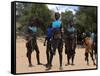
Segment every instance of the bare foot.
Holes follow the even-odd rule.
[[[29,64],[29,67],[33,67],[33,65],[31,64]]]
[[[64,65],[66,66],[71,65],[69,64],[71,63],[67,63],[67,64]]]
[[[37,65],[44,65],[42,63],[38,63]]]
[[[74,66],[76,64],[73,63],[70,65]]]
[[[63,70],[62,66],[61,65],[59,69],[62,70]]]

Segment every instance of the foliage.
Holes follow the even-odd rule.
[[[38,35],[43,35],[45,32],[47,27],[51,22],[53,18],[54,20],[54,13],[55,13],[54,11],[49,9],[46,4],[40,4],[24,3],[16,3],[16,27],[17,25],[16,30],[21,30],[25,27],[26,27],[29,21],[30,17],[34,17],[38,18],[37,20],[37,24],[35,25],[38,25],[40,27],[38,31],[40,34]],[[97,24],[97,9],[96,7],[82,6],[77,6],[79,7],[78,11],[77,9],[75,14],[74,15],[72,11],[66,10],[66,11],[61,13],[61,17],[62,23],[64,28],[67,28],[67,24],[68,25],[70,20],[74,20],[75,22],[75,24],[78,30],[82,32],[88,31],[92,32],[96,32]]]
[[[23,3],[20,3],[16,4],[16,14],[17,12],[16,17],[17,22],[21,24],[22,26],[21,25],[22,28],[28,24],[30,17],[33,17],[38,18],[38,22],[36,23],[40,26],[40,30],[41,28],[43,32],[47,29],[44,29],[47,27],[51,20],[51,12],[46,5],[41,4],[37,4]]]
[[[77,23],[79,28],[77,29],[84,29],[82,28],[86,29],[84,31],[96,32],[97,24],[97,8],[95,7],[88,7],[90,6],[86,7],[82,7],[82,5],[77,12],[76,14],[77,18]]]

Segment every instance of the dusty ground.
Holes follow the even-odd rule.
[[[25,45],[26,41],[24,39],[18,38],[16,41],[16,72],[18,73],[22,73],[37,72],[47,72],[46,68],[42,65],[37,65],[36,56],[35,50],[32,54],[32,61],[33,67],[28,67],[28,61],[26,55],[26,50]],[[70,66],[65,66],[66,62],[67,64],[67,59],[65,54],[64,52],[64,48],[63,51],[63,68],[62,72],[64,70],[72,70],[87,69],[94,69],[97,67],[95,66],[94,66],[91,60],[91,57],[90,59],[89,57],[90,61],[89,60],[90,64],[91,65],[87,66],[85,61],[84,60],[84,48],[76,48],[75,64],[74,66],[68,65]],[[42,40],[38,40],[38,44],[40,52],[40,59],[41,63],[46,64],[46,48],[47,47],[43,46],[43,42]],[[53,66],[51,70],[48,71],[61,71],[60,69],[59,68],[59,64],[58,53],[56,50],[56,55],[54,57],[53,62]]]

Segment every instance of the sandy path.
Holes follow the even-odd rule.
[[[28,67],[28,61],[26,55],[26,50],[25,45],[26,41],[23,39],[17,39],[16,42],[16,71],[17,73],[21,73],[36,72],[46,72],[46,68],[42,65],[37,65],[36,56],[35,50],[32,54],[32,61],[33,67],[29,68],[31,67]],[[91,65],[87,66],[84,60],[84,48],[76,48],[75,64],[74,66],[68,65],[70,66],[65,66],[66,62],[67,64],[67,59],[65,54],[64,53],[64,48],[63,51],[63,70],[71,70],[86,69],[92,69],[97,67],[93,65],[91,59],[90,60],[90,64]],[[41,63],[45,64],[46,62],[46,47],[43,46],[43,42],[39,40],[38,39],[38,44],[40,52],[40,59]],[[58,52],[56,50],[56,55],[54,57],[53,62],[53,66],[51,70],[48,71],[60,71],[59,66]]]

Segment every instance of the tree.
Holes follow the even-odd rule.
[[[77,12],[76,14],[77,16],[77,24],[79,25],[79,29],[85,28],[84,29],[86,30],[84,31],[96,32],[97,24],[97,8],[95,7],[88,7],[90,6],[86,7],[81,6]]]
[[[68,25],[70,20],[73,20],[74,15],[73,15],[72,11],[66,11],[61,13],[61,18],[63,25],[63,26],[65,29]]]
[[[33,17],[35,17],[37,22],[36,26],[40,27],[40,29],[39,30],[43,32],[45,32],[46,29],[45,29],[49,24],[51,21],[51,12],[46,5],[47,4],[38,4],[24,3],[20,3],[16,4],[16,14],[17,12],[16,17],[16,22],[22,25],[20,28],[21,28],[25,27],[28,23],[30,18]]]

